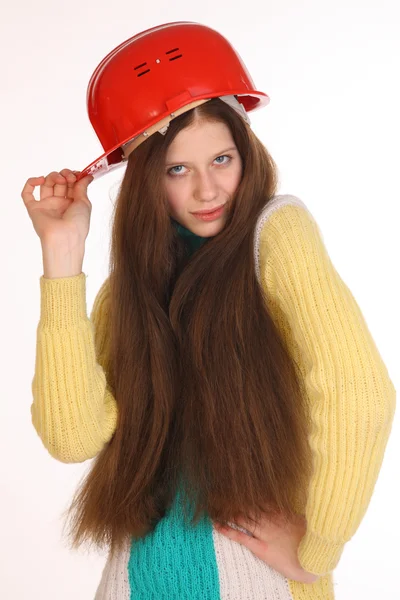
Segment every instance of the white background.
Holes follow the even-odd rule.
[[[332,260],[357,300],[395,384],[398,389],[399,288],[398,273],[399,244],[400,20],[398,0],[292,0],[171,2],[118,2],[22,0],[2,6],[0,29],[1,51],[1,200],[0,204],[1,310],[1,470],[0,489],[1,541],[0,545],[1,597],[7,600],[92,600],[106,557],[70,552],[62,538],[61,513],[68,505],[79,479],[90,465],[65,465],[49,457],[30,423],[31,385],[34,370],[36,330],[40,309],[39,277],[43,274],[40,243],[19,194],[27,178],[66,168],[80,170],[103,153],[86,114],[86,87],[93,69],[110,50],[137,32],[162,23],[181,20],[197,21],[221,31],[240,53],[258,88],[272,98],[269,106],[251,114],[252,127],[276,160],[282,177],[279,192],[297,195],[306,203],[319,224]],[[337,599],[400,599],[399,580],[399,419],[397,413],[382,468],[367,514],[353,539],[347,544],[334,576]],[[109,223],[116,187],[123,171],[117,171],[93,183],[89,189],[93,208],[83,270],[87,275],[87,310],[108,272]]]

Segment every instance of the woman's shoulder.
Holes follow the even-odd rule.
[[[256,229],[256,236],[259,236],[266,223],[270,220],[273,215],[287,206],[291,206],[296,207],[306,212],[311,215],[310,211],[304,201],[295,195],[287,194],[279,194],[281,195],[276,195],[269,199],[262,210],[257,220]]]
[[[255,250],[260,242],[261,233],[265,231],[269,223],[275,223],[280,221],[288,212],[292,212],[294,207],[295,212],[313,219],[312,215],[304,201],[297,196],[289,194],[281,194],[273,196],[269,199],[261,211],[257,219],[255,230]]]
[[[323,235],[312,213],[304,201],[295,195],[287,194],[273,196],[266,204],[259,214],[256,224],[254,235],[254,252],[257,274],[268,256],[273,252],[274,256],[281,256],[300,246],[311,249],[321,255],[326,252]],[[302,256],[308,255],[306,251]]]

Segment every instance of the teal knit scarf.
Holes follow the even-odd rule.
[[[189,250],[191,256],[198,248],[202,246],[205,241],[210,238],[198,236],[189,230],[173,219],[172,221],[180,237],[184,240],[186,245]]]

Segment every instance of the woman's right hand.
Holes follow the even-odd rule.
[[[88,198],[87,193],[88,186],[93,180],[93,176],[87,176],[76,183],[76,172],[64,168],[61,172],[51,172],[45,177],[32,177],[27,180],[21,194],[23,200],[33,224],[33,226],[43,245],[48,244],[56,244],[71,240],[77,241],[83,245],[89,232],[92,205]],[[40,200],[36,200],[33,193],[36,186],[40,186]]]

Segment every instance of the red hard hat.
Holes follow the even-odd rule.
[[[267,94],[256,90],[253,81],[240,56],[226,39],[216,31],[206,26],[193,22],[182,21],[163,24],[141,32],[119,45],[106,56],[96,68],[89,81],[87,93],[87,107],[90,120],[105,152],[78,175],[78,180],[89,174],[97,177],[122,165],[125,159],[121,146],[140,136],[142,141],[159,128],[154,126],[161,121],[165,124],[182,112],[211,98],[225,96],[236,96],[247,112],[257,109],[270,103]]]

